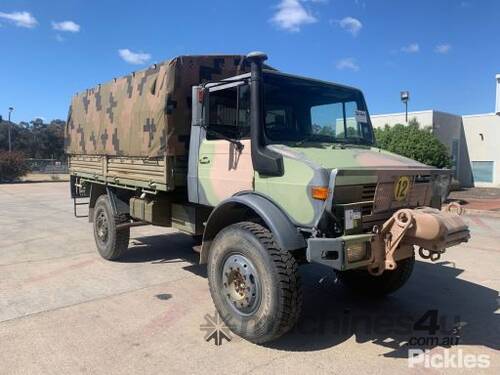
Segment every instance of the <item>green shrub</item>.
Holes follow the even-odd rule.
[[[452,164],[448,149],[444,144],[440,142],[432,132],[430,128],[421,128],[416,120],[412,119],[408,125],[397,124],[391,127],[387,125],[382,129],[375,129],[376,146],[389,151],[418,161],[425,164],[440,168],[450,168]]]
[[[10,182],[14,181],[27,174],[29,171],[25,158],[23,154],[19,152],[14,152],[0,151],[0,183],[5,182]]]

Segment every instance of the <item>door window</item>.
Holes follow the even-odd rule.
[[[227,137],[234,139],[244,139],[249,137],[250,133],[250,118],[249,95],[249,88],[247,84],[242,86],[234,87],[210,92],[209,97],[209,112],[207,130],[207,139],[223,139]]]

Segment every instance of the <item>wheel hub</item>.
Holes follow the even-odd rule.
[[[98,237],[100,241],[105,242],[107,241],[108,235],[108,223],[107,218],[103,211],[98,214],[96,221],[97,237]]]
[[[233,254],[226,259],[223,268],[223,283],[224,293],[230,304],[239,313],[243,315],[248,315],[252,313],[258,308],[260,301],[260,285],[257,273],[251,261],[242,255],[238,254]]]

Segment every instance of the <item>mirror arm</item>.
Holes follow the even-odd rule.
[[[201,127],[208,133],[225,140],[235,145],[238,151],[240,152],[244,149],[244,145],[238,140],[227,136],[214,130],[210,129],[207,128],[209,127],[205,124],[200,124]]]

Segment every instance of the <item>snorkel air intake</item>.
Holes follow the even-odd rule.
[[[246,56],[246,60],[250,62],[251,66],[251,73],[250,96],[251,105],[250,122],[251,144],[251,154],[254,170],[261,175],[274,176],[282,176],[284,172],[283,159],[281,155],[267,148],[264,141],[264,125],[265,121],[264,112],[264,97],[263,74],[262,70],[264,61],[267,60],[267,54],[260,52],[251,52]]]

